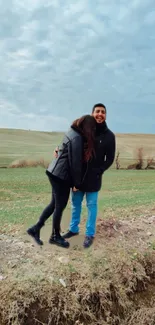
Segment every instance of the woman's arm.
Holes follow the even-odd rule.
[[[82,180],[82,174],[83,156],[83,141],[82,136],[77,136],[79,137],[76,137],[72,140],[69,142],[68,147],[69,162],[72,178],[74,186],[77,190],[80,185]]]

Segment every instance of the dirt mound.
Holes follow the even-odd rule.
[[[109,324],[113,325],[128,324],[132,325],[135,324],[140,325],[144,324],[153,325],[155,314],[155,259],[149,255],[149,262],[144,259],[133,263],[129,266],[121,265],[119,269],[115,269],[115,273],[111,281],[104,272],[100,273],[98,281],[91,273],[87,276],[81,276],[79,272],[67,273],[67,287],[62,286],[60,282],[51,282],[46,279],[38,280],[29,279],[29,281],[11,281],[8,286],[5,279],[1,288],[1,303],[0,307],[1,325],[5,325],[9,324],[16,325],[32,325],[47,324],[52,325],[59,324],[61,325],[66,324],[70,325],[77,324]]]
[[[0,269],[0,313],[1,325],[57,325],[55,324],[64,325],[103,325],[107,324],[112,325],[155,325],[155,253],[154,249],[155,219],[154,215],[137,218],[128,221],[111,219],[112,220],[98,220],[97,229],[97,234],[94,246],[87,250],[74,246],[74,237],[72,240],[72,245],[69,251],[56,247],[51,246],[44,240],[45,244],[41,248],[37,246],[27,237],[22,237],[3,234],[0,235],[0,244],[1,248],[0,255],[1,264]]]
[[[119,221],[114,219],[102,220],[104,219],[99,219],[97,223],[97,234],[100,236],[112,237],[116,235],[116,231],[117,233],[122,227],[122,223]]]
[[[97,228],[96,245],[99,246],[101,242],[111,246],[113,241],[113,245],[119,245],[120,243],[127,249],[132,250],[130,249],[141,251],[149,248],[147,247],[152,247],[153,250],[155,250],[155,215],[148,215],[140,217],[136,218],[133,218],[129,220],[118,220],[113,218],[107,220],[99,219],[97,224]]]

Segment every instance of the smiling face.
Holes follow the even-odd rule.
[[[97,123],[103,123],[106,119],[106,109],[103,107],[95,107],[95,108],[92,114],[95,119]]]

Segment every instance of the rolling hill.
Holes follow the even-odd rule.
[[[48,161],[52,160],[53,156],[53,151],[56,146],[59,145],[63,137],[63,133],[51,132],[47,132],[13,129],[4,129],[0,128],[0,167],[8,166],[12,162],[15,160],[28,159],[36,159],[43,158]],[[143,148],[143,152],[145,161],[149,158],[155,158],[155,134],[116,134],[117,152],[120,151],[120,158],[121,166],[127,166],[127,164],[134,162],[137,156],[137,148]]]

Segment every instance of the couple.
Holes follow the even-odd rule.
[[[85,194],[87,203],[88,215],[86,226],[86,235],[83,245],[86,249],[91,246],[94,239],[96,228],[97,209],[98,193],[101,187],[102,177],[103,173],[110,167],[114,160],[115,152],[115,136],[108,128],[106,122],[106,106],[100,103],[93,106],[92,115],[86,115],[78,119],[73,122],[69,131],[64,137],[61,147],[60,146],[55,159],[49,166],[46,172],[52,187],[52,198],[50,203],[43,211],[37,223],[32,227],[27,230],[27,233],[32,236],[39,245],[44,244],[40,238],[40,231],[47,219],[53,214],[53,227],[51,236],[49,240],[49,244],[55,244],[59,246],[67,248],[69,247],[69,242],[65,240],[79,234],[79,227],[82,202]],[[71,197],[72,199],[72,215],[69,230],[65,235],[61,236],[60,231],[60,227],[62,214],[68,202],[71,187],[72,189]]]

